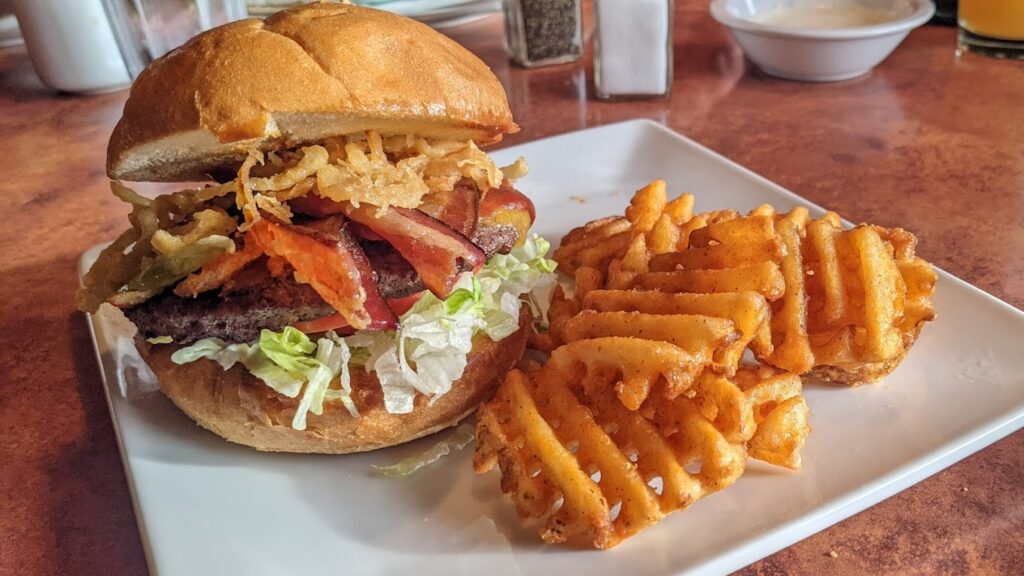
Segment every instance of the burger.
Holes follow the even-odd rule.
[[[528,233],[535,216],[533,204],[512,185],[527,169],[522,159],[500,169],[481,148],[517,131],[502,86],[483,62],[453,41],[420,23],[386,12],[351,5],[313,4],[212,29],[152,63],[136,80],[108,145],[107,168],[114,194],[131,205],[130,227],[104,250],[84,278],[77,305],[91,314],[107,303],[119,309],[137,327],[136,346],[168,397],[195,422],[228,440],[265,451],[349,453],[395,445],[456,424],[484,401],[522,354],[533,320],[544,316],[544,301],[555,283],[545,241]],[[179,182],[203,185],[152,198],[134,192],[124,181]]]

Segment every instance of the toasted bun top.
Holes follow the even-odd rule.
[[[481,145],[497,142],[503,134],[516,132],[502,85],[484,63],[457,43],[419,22],[387,12],[352,5],[311,4],[280,12],[263,21],[248,19],[209,30],[149,65],[134,82],[122,117],[115,128],[108,147],[107,170],[111,178],[139,181],[182,181],[203,179],[214,168],[236,166],[251,149],[271,150],[368,130],[394,134],[475,141]]]

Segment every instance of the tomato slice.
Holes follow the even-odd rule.
[[[342,335],[353,334],[355,331],[342,314],[333,314],[318,319],[298,322],[292,325],[296,329],[307,334],[322,333],[332,330]],[[391,327],[381,323],[376,324],[372,323],[364,329],[373,330],[384,330]]]
[[[422,291],[402,297],[387,299],[389,308],[397,315],[401,316],[415,305],[426,292]]]
[[[467,238],[472,237],[477,225],[480,197],[480,193],[475,183],[467,179],[463,179],[456,184],[451,191],[439,191],[433,192],[423,197],[421,205],[417,209],[444,223]]]
[[[292,325],[296,329],[307,334],[321,333],[333,330],[340,333],[350,333],[352,329],[345,318],[340,314],[334,314],[312,320],[298,322]]]
[[[355,331],[341,314],[334,314],[313,320],[295,323],[293,327],[307,334],[326,332],[330,330],[343,334],[349,334]],[[419,292],[404,297],[387,299],[387,305],[395,315],[400,316],[406,312],[422,297],[425,292]],[[375,330],[382,330],[394,327],[382,322],[372,322],[366,329]]]

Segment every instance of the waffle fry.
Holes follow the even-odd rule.
[[[841,230],[835,222],[818,220],[809,225],[806,252],[808,256],[809,325],[810,341],[815,357],[814,375],[836,382],[851,384],[874,381],[890,373],[899,363],[916,340],[924,323],[933,319],[935,314],[931,299],[936,280],[935,271],[915,254],[916,239],[903,229],[890,230],[874,226],[859,226],[851,230]]]
[[[815,358],[810,345],[807,329],[807,295],[805,287],[800,232],[799,228],[790,220],[780,219],[776,227],[777,233],[784,248],[783,255],[780,259],[780,266],[785,283],[785,292],[781,300],[773,310],[771,322],[771,331],[773,335],[773,352],[765,358],[767,362],[778,367],[801,374],[810,370],[815,365]]]
[[[577,301],[582,301],[589,292],[599,289],[604,285],[604,275],[599,269],[588,267],[582,267],[576,270],[575,277],[575,289],[574,293]]]
[[[666,206],[666,212],[661,215],[648,235],[647,241],[648,241],[650,253],[654,255],[670,253],[676,250],[680,236],[680,228],[673,220],[669,213],[667,213],[668,208]]]
[[[648,271],[633,274],[632,284],[619,280],[612,288],[637,288],[674,293],[733,293],[754,290],[771,304],[770,320],[748,344],[762,362],[799,374],[811,373],[839,383],[854,384],[876,380],[893,371],[916,339],[924,323],[935,317],[930,299],[936,277],[928,264],[914,255],[916,239],[904,230],[864,225],[845,231],[837,214],[830,212],[814,221],[806,208],[798,207],[784,214],[765,204],[744,217],[728,210],[697,215],[681,227],[676,251],[653,253],[647,264]]]
[[[663,215],[668,216],[672,223],[679,226],[689,221],[693,216],[693,211],[695,203],[695,197],[691,194],[682,194],[675,199],[668,202],[663,211]]]
[[[543,332],[534,330],[529,337],[529,344],[531,348],[543,352],[550,352],[563,343],[562,332],[567,321],[580,311],[577,301],[567,297],[560,286],[555,289],[548,312],[548,330]],[[592,270],[596,272],[596,269],[583,267],[579,271]]]
[[[563,346],[560,358],[531,373],[511,371],[492,400],[481,407],[478,416],[474,470],[482,474],[498,466],[502,474],[501,489],[513,499],[519,516],[541,520],[540,537],[550,543],[585,541],[600,549],[609,548],[666,516],[734,483],[742,475],[747,455],[793,469],[800,467],[800,452],[809,431],[799,376],[780,374],[769,368],[742,368],[733,381],[706,371],[700,378],[693,396],[680,395],[671,400],[650,395],[638,410],[631,410],[618,399],[608,364],[590,365],[591,375],[582,377],[571,358],[592,364],[595,358]],[[610,364],[626,362],[624,354]]]
[[[579,267],[583,266],[606,270],[613,260],[622,258],[630,246],[636,246],[636,237],[643,236],[648,253],[658,254],[676,250],[680,245],[684,246],[689,233],[686,227],[693,217],[694,197],[689,194],[682,195],[671,201],[667,201],[666,187],[664,181],[656,181],[636,192],[624,217],[610,217],[591,222],[568,233],[552,256],[563,272],[574,275]],[[634,257],[632,264],[637,266],[638,260]]]
[[[555,259],[576,279],[576,290],[571,298],[559,289],[549,311],[550,329],[542,343],[550,355],[547,363],[509,374],[493,399],[479,410],[475,467],[481,473],[500,466],[503,491],[511,496],[521,517],[541,520],[541,537],[549,543],[583,540],[598,548],[609,548],[667,515],[737,481],[749,457],[794,470],[801,466],[801,451],[810,433],[809,408],[802,394],[801,374],[811,373],[833,381],[853,384],[882,377],[894,368],[935,313],[931,301],[937,276],[928,264],[915,255],[916,239],[904,230],[865,225],[846,231],[835,212],[813,220],[805,207],[779,214],[771,205],[760,206],[744,217],[731,209],[694,215],[692,195],[668,201],[664,182],[656,181],[636,193],[623,217],[605,218],[578,228],[565,237]],[[741,365],[747,348],[762,365]]]
[[[730,374],[734,372],[739,364],[744,351],[759,334],[766,324],[769,313],[768,303],[763,296],[754,292],[742,292],[718,294],[680,294],[652,291],[630,290],[590,290],[582,299],[583,309],[604,312],[629,311],[653,314],[681,314],[685,315],[700,314],[706,317],[730,320],[738,335],[732,342],[715,350],[712,365],[715,371]]]
[[[813,221],[807,208],[799,207],[782,214],[769,205],[758,206],[747,217],[730,210],[692,215],[693,198],[689,194],[667,202],[664,182],[657,181],[637,192],[627,210],[627,217],[601,220],[576,230],[566,237],[568,255],[595,249],[594,238],[609,238],[604,228],[615,222],[616,239],[600,246],[602,257],[588,260],[604,279],[603,288],[701,294],[759,292],[771,305],[770,318],[747,343],[761,361],[798,374],[811,373],[828,380],[854,385],[877,380],[895,369],[917,337],[924,323],[935,317],[931,299],[936,277],[930,266],[915,255],[916,240],[907,231],[866,225],[845,231],[837,214],[830,212]],[[598,282],[592,280],[585,289],[592,291]],[[571,267],[579,258],[567,258]]]
[[[810,432],[808,405],[802,395],[802,384],[799,376],[792,373],[781,373],[767,367],[743,367],[737,372],[734,382],[742,389],[750,407],[755,425],[753,434],[746,440],[748,453],[750,457],[791,469],[799,469],[801,465],[801,450]]]
[[[582,227],[575,229],[562,239],[561,245],[554,251],[552,257],[558,264],[560,270],[572,276],[581,265],[603,270],[611,260],[623,253],[631,239],[631,223],[623,217],[610,217],[589,223]]]
[[[697,293],[729,293],[750,291],[762,294],[770,301],[778,300],[786,292],[785,280],[777,264],[769,261],[747,266],[717,270],[676,270],[668,272],[649,272],[636,275],[634,285],[644,289],[670,292]]]
[[[601,549],[609,548],[667,515],[735,482],[744,469],[745,454],[742,447],[728,442],[688,399],[679,398],[671,409],[671,433],[665,434],[655,423],[623,406],[606,388],[588,396],[571,388],[559,374],[546,368],[529,375],[519,371],[511,371],[493,399],[480,409],[477,427],[477,448],[473,465],[479,474],[500,466],[503,491],[511,496],[521,517],[540,519],[540,537],[550,544],[582,539]],[[686,470],[698,466],[699,470],[691,473]]]
[[[636,410],[648,397],[656,385],[663,384],[665,397],[676,397],[691,387],[708,359],[694,355],[671,343],[627,337],[606,336],[569,342],[553,351],[546,367],[559,372],[574,382],[581,382],[587,390],[599,389],[613,385],[620,401],[629,409]]]
[[[636,275],[647,273],[650,254],[648,250],[646,236],[637,234],[630,243],[621,258],[613,258],[608,266],[606,286],[610,288],[624,288],[632,285]]]
[[[568,342],[607,337],[637,337],[646,340],[669,343],[679,347],[692,357],[693,369],[689,374],[694,378],[710,364],[717,350],[727,347],[739,337],[730,320],[700,315],[660,315],[637,312],[599,312],[586,309],[568,321],[562,336]],[[688,389],[692,382],[692,377],[689,381],[678,380],[665,387],[666,398],[673,398]],[[627,406],[636,410],[638,404]]]
[[[610,336],[635,337],[674,344],[696,357],[704,358],[709,363],[714,351],[735,341],[739,335],[734,330],[733,323],[726,319],[700,315],[670,314],[649,314],[638,312],[599,312],[591,310],[583,310],[567,322],[563,332],[566,342]]]
[[[668,205],[666,189],[666,183],[662,180],[655,180],[635,193],[625,212],[625,217],[632,225],[631,230],[634,235],[647,233],[652,229]]]
[[[613,546],[613,527],[606,498],[581,467],[574,454],[564,446],[537,406],[530,381],[521,371],[513,370],[506,376],[506,380],[493,399],[479,409],[476,433],[477,447],[474,457],[474,468],[479,474],[488,471],[498,464],[502,471],[502,490],[512,497],[520,516],[541,519],[544,524],[541,535],[546,542],[559,543],[580,535],[589,536],[597,548]]]

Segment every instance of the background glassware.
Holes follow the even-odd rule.
[[[85,94],[111,91],[128,85],[130,80],[100,0],[15,0],[14,8],[34,70],[45,84],[57,90]]]
[[[957,4],[957,0],[935,0],[936,10],[934,17],[930,23],[936,24],[956,26]]]
[[[958,49],[999,57],[1024,59],[1024,0],[959,0],[958,15]]]
[[[14,13],[13,0],[0,0],[0,48],[23,44],[23,40]]]
[[[133,79],[152,61],[186,42],[195,35],[214,27],[248,17],[245,0],[103,0],[104,7],[128,71]]]

